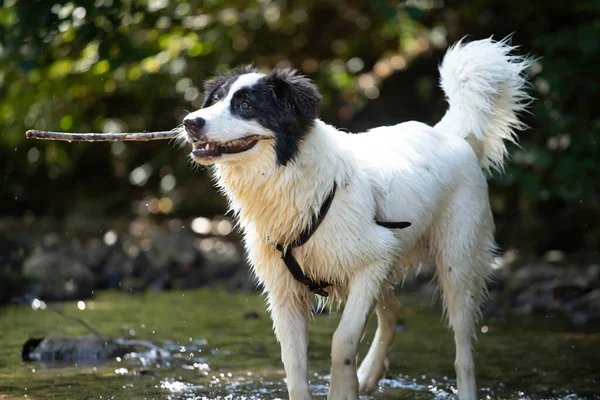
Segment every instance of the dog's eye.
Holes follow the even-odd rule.
[[[246,101],[245,101],[241,103],[241,108],[244,109],[249,109],[251,107],[249,103]]]

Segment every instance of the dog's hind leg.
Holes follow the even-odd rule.
[[[389,275],[388,269],[385,265],[374,264],[369,266],[353,278],[350,285],[348,295],[342,317],[333,337],[331,356],[332,360],[330,388],[327,399],[340,400],[358,400],[359,385],[356,367],[356,359],[359,342],[367,320],[379,298],[383,282]]]
[[[481,313],[481,306],[486,294],[486,279],[491,271],[492,251],[494,247],[493,236],[493,222],[487,201],[487,191],[482,194],[459,192],[434,226],[432,238],[433,250],[436,263],[436,275],[441,288],[446,315],[450,326],[453,330],[456,348],[455,368],[457,376],[457,387],[460,400],[476,400],[475,370],[472,352],[472,342],[475,336],[476,325]]]
[[[376,305],[376,312],[378,323],[378,327],[369,350],[358,369],[359,391],[365,393],[369,393],[375,391],[378,387],[378,383],[383,377],[389,365],[388,354],[390,348],[394,340],[396,331],[396,326],[400,309],[400,303],[396,298],[392,289],[385,293]]]

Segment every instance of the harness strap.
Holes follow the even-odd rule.
[[[306,276],[292,253],[292,248],[304,245],[314,233],[323,220],[331,205],[337,189],[337,185],[334,180],[333,188],[325,200],[320,209],[318,214],[313,216],[311,224],[304,230],[301,233],[295,241],[291,244],[287,250],[280,244],[276,244],[276,248],[281,252],[283,261],[294,278],[299,282],[307,286],[310,291],[316,294],[324,297],[328,297],[328,293],[324,289],[332,284],[325,282],[316,282]]]
[[[292,249],[304,245],[313,235],[325,217],[332,203],[338,186],[334,180],[333,188],[325,200],[320,209],[318,214],[314,216],[311,223],[286,250],[280,243],[275,245],[276,249],[281,252],[283,261],[292,275],[297,281],[306,286],[313,293],[324,297],[328,297],[328,292],[324,289],[332,285],[326,282],[316,282],[306,276],[298,262],[292,253]],[[391,229],[403,229],[408,227],[412,224],[409,222],[383,222],[375,220],[377,224],[383,227]]]
[[[403,229],[408,227],[411,226],[411,222],[386,222],[375,220],[376,224],[389,229]]]

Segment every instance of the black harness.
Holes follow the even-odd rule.
[[[322,205],[317,215],[313,216],[312,223],[306,229],[302,231],[298,238],[285,249],[280,243],[275,245],[276,249],[281,252],[283,260],[288,269],[295,279],[306,286],[313,293],[324,297],[328,297],[328,292],[324,289],[332,285],[326,282],[316,282],[306,276],[302,270],[298,262],[292,254],[292,249],[304,245],[311,237],[315,232],[325,217],[331,205],[338,185],[334,182],[333,188]],[[384,222],[375,220],[375,223],[383,227],[391,229],[403,229],[411,226],[411,222]]]

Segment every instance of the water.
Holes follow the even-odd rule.
[[[101,293],[92,301],[67,303],[63,310],[85,320],[98,331],[108,336],[151,340],[175,352],[175,360],[160,365],[139,357],[94,365],[64,366],[23,363],[20,358],[21,345],[29,338],[53,335],[86,335],[86,329],[48,309],[22,305],[0,309],[0,399],[24,398],[45,399],[262,399],[287,398],[282,365],[263,299],[257,295],[227,294],[222,291],[205,289],[191,292],[153,292],[136,296],[109,292]],[[476,347],[476,362],[480,398],[501,399],[571,399],[600,398],[600,331],[597,327],[575,330],[562,321],[548,318],[515,317],[507,322],[486,321]],[[392,352],[390,369],[377,394],[364,399],[444,399],[453,396],[455,385],[453,363],[454,346],[449,331],[442,325],[439,311],[430,306],[431,300],[413,296],[399,296],[402,302],[405,325],[401,326]],[[331,338],[339,317],[336,312],[316,316],[312,322],[309,353],[311,389],[314,398],[326,398]],[[376,324],[373,317],[361,346],[361,355],[365,354]],[[259,318],[245,319],[244,313],[256,311]]]

